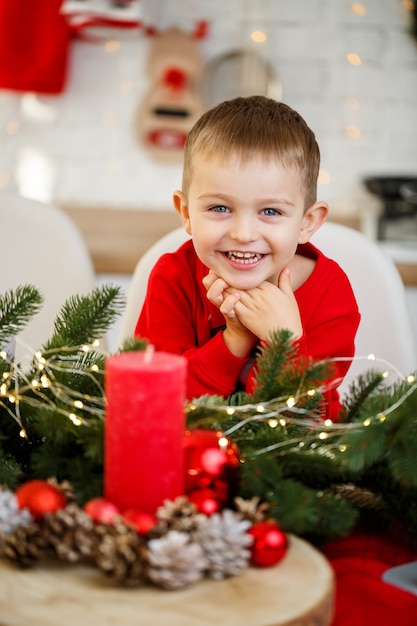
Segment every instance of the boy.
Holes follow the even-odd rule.
[[[354,340],[360,317],[355,298],[346,275],[337,264],[324,256],[308,240],[326,219],[328,208],[326,203],[315,200],[320,154],[314,135],[300,116],[285,104],[260,96],[227,100],[203,114],[189,133],[185,145],[182,190],[174,193],[173,200],[186,231],[192,238],[173,253],[163,255],[151,273],[146,297],[134,334],[147,338],[157,349],[184,355],[188,361],[188,399],[206,394],[228,395],[240,387],[250,392],[253,387],[253,352],[260,341],[267,341],[272,331],[282,328],[289,328],[301,354],[317,360],[335,357],[351,357],[354,353]],[[340,407],[336,388],[328,392],[328,416],[335,418]],[[337,365],[337,375],[343,378],[349,366],[346,362]]]

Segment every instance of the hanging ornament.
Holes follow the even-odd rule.
[[[116,505],[102,497],[95,497],[86,502],[83,509],[96,523],[113,523],[117,515],[120,515],[120,510]]]
[[[35,519],[43,517],[47,513],[53,513],[66,506],[67,500],[60,489],[46,481],[38,479],[34,479],[23,484],[17,489],[15,493],[19,507],[22,509],[27,508],[31,514]]]
[[[255,523],[248,531],[254,538],[251,550],[251,564],[263,567],[270,567],[277,564],[285,555],[288,549],[288,538],[286,534],[276,522],[270,521]]]
[[[198,504],[192,496],[196,492],[203,490],[210,490],[212,497],[219,502],[219,508],[223,507],[232,500],[236,494],[239,481],[239,452],[237,446],[224,436],[221,432],[201,429],[186,431],[184,442],[185,492],[196,505]],[[197,496],[197,501],[201,501],[202,497],[207,498],[208,494],[203,492],[203,496]]]
[[[135,134],[138,141],[154,159],[164,162],[178,162],[182,161],[184,142],[193,125],[205,110],[203,91],[204,64],[197,39],[205,34],[200,30],[193,33],[174,27],[160,32],[155,32],[150,47],[147,64],[147,72],[149,79],[148,90],[138,108],[135,120]]]

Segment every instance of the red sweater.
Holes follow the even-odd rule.
[[[242,370],[249,359],[234,356],[224,342],[221,331],[226,321],[218,309],[208,301],[202,280],[209,270],[197,257],[191,239],[175,252],[164,254],[156,264],[150,275],[146,298],[135,329],[135,335],[146,338],[159,350],[184,355],[188,361],[188,400],[206,394],[227,396],[235,390]],[[356,301],[347,276],[336,262],[327,258],[311,243],[299,246],[298,253],[316,260],[316,266],[309,279],[294,292],[299,307],[304,334],[297,342],[301,356],[309,356],[316,360],[334,357],[351,357],[354,353],[354,339],[360,318]],[[334,389],[329,394],[329,417],[336,417],[339,409],[338,392]],[[349,366],[348,361],[337,365],[337,375],[343,377]],[[253,376],[249,375],[246,389],[250,392]]]

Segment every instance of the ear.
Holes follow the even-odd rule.
[[[299,236],[298,243],[307,243],[311,237],[325,221],[329,210],[327,203],[319,201],[313,204],[312,206],[308,208],[303,217]]]
[[[173,195],[173,201],[174,207],[178,213],[187,234],[191,235],[191,225],[188,207],[184,195],[182,191],[176,190]]]

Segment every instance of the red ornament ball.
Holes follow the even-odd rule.
[[[263,567],[270,567],[277,564],[285,555],[288,549],[288,538],[286,534],[276,522],[270,521],[255,523],[248,531],[254,538],[251,550],[251,564]]]
[[[193,491],[188,495],[189,501],[193,503],[197,508],[198,512],[203,513],[208,516],[219,511],[222,507],[222,503],[217,497],[216,492],[210,489],[197,489]]]
[[[113,523],[116,516],[120,514],[120,510],[116,505],[102,497],[96,497],[91,499],[84,504],[83,509],[96,523],[104,522],[105,523]]]
[[[22,509],[26,507],[35,519],[43,517],[47,513],[53,513],[63,508],[67,505],[67,501],[61,490],[46,481],[38,479],[34,479],[23,484],[17,489],[15,493],[19,507]]]
[[[239,451],[236,445],[226,438],[221,432],[201,429],[186,431],[184,441],[185,492],[188,496],[196,490],[211,489],[214,493],[216,498],[222,506],[231,501],[236,494],[239,481]]]
[[[135,526],[138,533],[142,535],[146,534],[156,525],[158,521],[155,515],[146,512],[133,509],[128,509],[122,513],[122,517],[129,522]]]

